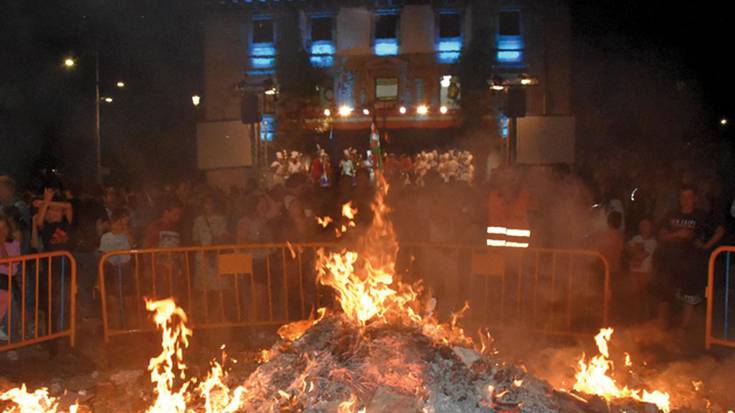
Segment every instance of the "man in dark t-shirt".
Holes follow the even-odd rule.
[[[721,221],[711,214],[695,208],[696,193],[693,187],[683,186],[679,193],[679,209],[668,213],[660,225],[658,241],[659,245],[655,259],[656,281],[652,284],[655,294],[660,298],[659,317],[663,324],[668,320],[668,306],[677,299],[684,304],[681,327],[689,327],[694,306],[702,302],[707,280],[707,259],[709,254],[723,236],[725,231]]]

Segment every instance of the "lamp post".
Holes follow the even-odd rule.
[[[95,151],[95,180],[98,185],[102,185],[101,145],[100,116],[100,103],[102,99],[100,91],[99,53],[95,52],[94,54],[95,62],[95,103],[94,107],[95,115],[95,127],[94,131]],[[68,70],[74,69],[77,65],[77,61],[74,57],[68,56],[63,59],[62,63],[64,68]],[[118,80],[117,85],[119,89],[125,86],[124,82]],[[109,103],[113,102],[111,97],[105,97],[105,102]]]

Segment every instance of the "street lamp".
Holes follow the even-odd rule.
[[[113,98],[108,96],[109,97],[103,97],[102,100],[107,103],[111,103],[113,102]]]
[[[120,88],[124,88],[126,86],[124,82],[122,81],[117,81],[116,84],[117,87]]]
[[[447,106],[441,106],[439,110],[441,114],[447,114],[448,110]]]
[[[69,69],[73,68],[76,64],[76,61],[71,57],[67,57],[63,59],[63,64],[65,68]]]
[[[428,113],[428,106],[422,104],[417,107],[416,111],[418,115],[427,115]]]
[[[362,111],[363,115],[368,116],[370,115],[370,110],[368,108],[364,108]]]
[[[329,108],[325,108],[323,112],[324,116],[329,117],[331,116],[331,110]]]
[[[720,119],[720,122],[721,126],[726,126],[728,123],[728,119],[723,117],[723,118]]]
[[[196,107],[198,107],[199,106],[201,101],[201,97],[197,94],[195,94],[191,96],[192,104]]]
[[[399,109],[400,114],[405,114],[407,111],[406,107],[404,106],[400,106]]]

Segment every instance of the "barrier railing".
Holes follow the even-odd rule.
[[[317,249],[335,247],[323,244],[266,244],[262,245],[237,245],[120,251],[106,253],[99,262],[99,283],[105,340],[116,335],[153,330],[147,321],[142,299],[174,296],[189,315],[194,328],[277,325],[308,317],[311,311],[333,301],[332,290],[317,285],[314,268]],[[426,287],[431,288],[438,299],[438,312],[443,319],[467,300],[470,305],[469,320],[488,326],[519,326],[546,334],[585,335],[607,325],[610,281],[607,261],[596,252],[576,250],[490,248],[482,246],[433,244],[403,244],[397,256],[397,272],[407,282],[423,280]]]
[[[735,347],[735,339],[731,331],[730,318],[732,310],[731,306],[735,303],[732,294],[733,285],[731,281],[732,263],[732,254],[735,250],[735,246],[720,246],[710,254],[708,265],[708,279],[706,293],[707,302],[705,334],[705,345],[708,350],[713,345]],[[723,335],[715,337],[713,325],[716,322],[721,323]],[[714,311],[719,307],[722,311]],[[718,259],[724,255],[724,260]],[[722,277],[717,276],[722,273]]]
[[[0,340],[0,352],[65,337],[69,338],[71,346],[75,346],[76,316],[77,269],[75,258],[68,252],[59,251],[0,259],[0,325],[1,336]]]
[[[314,262],[317,248],[329,247],[323,244],[303,244],[293,245],[287,244],[223,245],[201,247],[167,248],[108,252],[102,256],[99,263],[98,280],[101,301],[104,336],[107,342],[111,336],[151,330],[151,323],[145,322],[144,298],[158,299],[173,296],[188,314],[193,328],[208,328],[246,326],[277,325],[305,318],[323,302],[324,295],[318,288],[315,281]]]
[[[594,251],[533,248],[501,248],[482,246],[430,244],[407,244],[402,246],[398,261],[410,278],[422,277],[426,286],[433,289],[439,305],[445,316],[450,312],[450,308],[441,308],[442,303],[456,306],[457,301],[467,300],[470,304],[468,319],[478,325],[497,328],[506,327],[518,327],[528,331],[554,335],[588,335],[609,324],[610,278],[608,263],[602,255]]]

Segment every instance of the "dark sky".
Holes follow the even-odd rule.
[[[629,54],[632,60],[635,56],[647,54],[663,63],[682,78],[695,80],[701,85],[706,103],[712,110],[725,114],[729,111],[732,92],[735,87],[732,81],[731,71],[725,62],[728,58],[732,33],[732,15],[722,2],[685,3],[687,6],[672,2],[625,0],[610,1],[571,0],[571,7],[575,40],[591,47],[604,48],[621,55]]]
[[[89,148],[93,121],[93,50],[100,52],[103,94],[112,94],[115,103],[103,106],[102,121],[105,162],[120,169],[134,169],[139,173],[175,175],[191,168],[193,133],[198,114],[191,105],[190,94],[200,90],[201,60],[199,21],[202,14],[201,0],[4,0],[0,19],[0,137],[4,148],[0,155],[0,172],[25,173],[28,164],[40,158],[64,159],[64,168],[88,168],[93,157],[82,149]],[[582,106],[604,106],[603,116],[610,128],[634,131],[644,119],[618,127],[618,119],[628,120],[648,110],[656,111],[661,126],[672,116],[660,102],[665,101],[676,107],[681,94],[668,95],[679,84],[703,111],[696,114],[714,119],[730,114],[733,87],[727,60],[731,27],[727,11],[699,4],[685,7],[671,3],[627,0],[607,1],[571,0],[574,48],[574,93]],[[65,72],[59,64],[65,54],[75,54],[81,63],[75,73]],[[113,89],[118,78],[128,85],[124,91]]]

